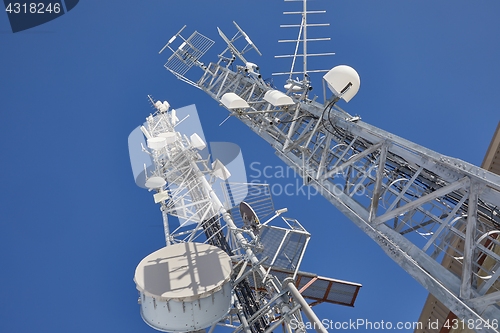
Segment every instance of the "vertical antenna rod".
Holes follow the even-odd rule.
[[[303,73],[304,71],[303,77],[303,81],[305,82],[307,78],[307,26],[307,0],[303,0],[303,12],[302,16],[303,28]]]

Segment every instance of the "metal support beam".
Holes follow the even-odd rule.
[[[283,281],[283,285],[287,287],[294,300],[301,305],[301,309],[312,324],[317,333],[329,333],[322,324],[320,319],[316,315],[309,306],[309,305],[302,296],[297,289],[294,284],[294,279],[288,278]]]
[[[443,187],[417,199],[405,205],[384,214],[376,218],[373,222],[374,225],[380,224],[401,214],[411,210],[425,203],[435,199],[453,191],[461,188],[465,186],[469,183],[469,178],[465,177],[451,184],[449,184]]]
[[[381,193],[381,187],[384,176],[385,165],[386,163],[387,151],[388,147],[385,143],[381,148],[379,159],[377,172],[375,185],[372,198],[370,205],[369,212],[369,221],[373,221],[376,215],[379,204],[379,201]]]
[[[472,264],[474,256],[474,247],[476,231],[477,216],[477,206],[479,194],[479,186],[474,182],[470,185],[469,192],[467,220],[467,224],[465,232],[465,240],[462,273],[462,281],[460,291],[460,296],[464,299],[470,299],[472,295],[471,293],[472,275],[473,269]]]
[[[349,166],[353,165],[356,162],[369,155],[374,152],[382,146],[382,142],[375,144],[370,147],[362,152],[357,154],[352,157],[347,161],[343,163],[329,171],[318,179],[323,180],[333,176],[339,172],[340,172]]]
[[[497,303],[500,303],[500,291],[495,292],[471,299],[471,304],[478,308],[479,309],[483,309],[490,305]]]
[[[237,114],[238,118],[273,147],[279,157],[305,178],[305,182],[315,188],[326,198],[376,242],[389,256],[460,318],[486,321],[500,318],[497,288],[490,294],[484,296],[484,285],[496,288],[496,281],[489,281],[478,289],[474,282],[474,275],[481,271],[491,271],[491,267],[500,267],[500,259],[495,253],[488,256],[494,262],[485,266],[480,262],[475,262],[474,251],[492,252],[476,241],[489,233],[497,231],[500,220],[496,207],[500,207],[500,177],[464,161],[443,155],[355,118],[335,105],[330,109],[308,97],[308,92],[293,93],[291,89],[287,93],[295,103],[287,112],[278,112],[274,115],[283,121],[270,123],[263,120],[262,113]],[[257,111],[266,111],[268,104],[262,97],[271,88],[263,82],[257,81],[242,72],[233,72],[228,68],[212,62],[198,87],[219,102],[222,94],[228,92],[238,93],[252,91],[251,95],[241,96]],[[466,240],[462,275],[456,276],[436,261],[437,254],[444,254],[441,249],[452,249],[457,238]],[[378,169],[376,175],[366,174],[359,176],[354,175],[356,184],[366,189],[364,197],[347,190],[335,191],[337,185],[352,185],[351,173],[341,174],[347,167],[355,172]],[[425,228],[424,242],[420,236],[416,242],[412,234],[419,233]],[[206,84],[208,82],[222,82],[221,76],[227,78],[223,86]],[[307,36],[299,35],[294,43],[308,41]],[[378,161],[369,155],[382,148]],[[486,332],[499,332],[498,329],[484,327]],[[304,80],[299,87],[308,87],[309,81]],[[467,214],[467,226],[463,224],[461,218]],[[384,222],[395,218],[396,223],[389,225]],[[500,277],[495,271],[491,277],[497,281]],[[405,185],[392,182],[400,179],[406,181]],[[393,200],[389,205],[385,195]],[[434,254],[426,254],[434,248]]]

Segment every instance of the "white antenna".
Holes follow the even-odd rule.
[[[360,86],[360,78],[354,69],[344,65],[336,66],[323,77],[325,96],[327,85],[334,95],[323,104],[307,97],[310,86],[308,73],[321,71],[310,71],[308,61],[308,42],[318,40],[309,38],[307,28],[318,25],[308,23],[307,15],[315,13],[307,10],[306,0],[298,0],[303,2],[302,12],[292,14],[302,14],[298,38],[292,41],[296,46],[289,78],[287,92],[282,94],[241,66],[234,69],[222,63],[224,59],[211,63],[196,85],[274,147],[278,156],[302,177],[305,185],[310,185],[333,204],[367,234],[397,263],[426,288],[461,320],[483,323],[484,332],[499,333],[498,327],[488,326],[500,317],[500,287],[500,257],[483,240],[498,247],[500,192],[500,177],[466,162],[440,154],[352,117],[335,104],[340,98],[347,102],[353,98]],[[241,300],[232,311],[237,311],[238,306],[260,309],[256,312],[246,312],[239,317],[250,320],[249,325],[235,328],[235,332],[255,333],[272,332],[282,324],[286,333],[305,333],[300,329],[294,331],[287,320],[295,312],[294,308],[284,309],[277,304],[275,313],[266,319],[258,315],[271,313],[267,300],[259,290],[265,288],[270,277],[277,278],[299,305],[311,324],[319,322],[311,314],[310,307],[302,302],[299,293],[273,270],[276,265],[286,265],[288,270],[298,268],[301,259],[292,262],[288,258],[299,258],[299,252],[289,253],[285,244],[288,238],[282,237],[283,242],[264,242],[264,232],[268,224],[252,222],[254,215],[266,219],[256,209],[254,214],[246,213],[247,228],[228,228],[229,232],[242,232],[249,236],[247,245],[234,243],[234,248],[252,251],[263,245],[262,256],[252,259],[251,266],[268,265],[263,274],[261,268],[246,272],[238,266],[238,273],[233,285],[253,275],[259,277],[248,294],[256,297]],[[165,164],[181,160],[161,157],[161,172],[168,171]],[[457,263],[458,273],[451,272],[441,261]],[[295,71],[296,59],[303,59],[303,71]],[[271,299],[284,290],[278,288],[267,292]],[[296,221],[286,220],[289,227],[283,234],[295,229]],[[303,73],[302,81],[290,80],[295,73]],[[167,175],[174,181],[180,172],[172,172]],[[202,207],[206,200],[201,197],[197,206]],[[186,210],[196,206],[186,201]],[[478,254],[487,256],[489,260],[478,259]],[[299,43],[303,43],[303,53],[299,54]],[[159,150],[152,149],[151,154],[154,158]],[[229,219],[237,214],[227,214]],[[245,63],[247,69],[253,65]],[[274,249],[266,247],[275,244]],[[323,331],[321,325],[315,327]]]
[[[317,304],[325,302],[352,306],[362,285],[328,278],[298,271],[311,236],[297,220],[283,217],[276,218],[287,209],[274,210],[269,184],[227,184],[231,173],[221,160],[215,159],[211,164],[197,153],[207,146],[196,132],[189,137],[177,131],[173,116],[167,111],[160,111],[170,103],[152,100],[158,111],[147,117],[143,132],[147,135],[147,150],[153,160],[153,168],[144,170],[146,188],[153,192],[154,201],[161,206],[166,246],[148,255],[138,264],[134,276],[143,320],[154,329],[165,332],[198,332],[207,329],[212,333],[217,325],[232,328],[234,332],[255,333],[272,332],[282,325],[284,332],[305,333],[302,329],[294,328],[294,323],[302,322],[301,310],[315,326],[318,333],[327,333],[321,322],[311,309],[307,299]],[[222,181],[226,204],[214,192],[215,177]],[[287,103],[276,91],[269,99],[277,103]],[[179,224],[170,222],[167,215],[179,217]],[[258,216],[265,218],[275,214],[262,225]]]
[[[186,27],[186,25],[184,25],[174,36],[170,38],[170,39],[167,43],[159,52],[160,55],[167,47],[173,52],[175,52],[169,45],[173,43],[178,36],[181,37],[185,42],[185,40],[180,34]]]
[[[333,68],[329,71],[323,77],[324,82],[326,82],[329,88],[334,95],[334,99],[339,99],[341,98],[348,102],[356,95],[359,90],[360,84],[360,78],[358,73],[352,67],[344,65],[340,65]]]
[[[251,40],[247,34],[243,31],[235,21],[233,21],[233,23],[239,31],[243,36],[247,42],[248,44],[248,46],[252,47],[261,57],[262,55],[262,54],[257,47]]]
[[[196,86],[194,82],[185,77],[185,74],[194,66],[200,67],[206,69],[203,63],[198,60],[209,50],[214,43],[214,41],[201,34],[196,31],[189,37],[186,39],[180,33],[185,29],[186,25],[178,31],[165,45],[159,52],[160,54],[167,48],[173,53],[165,64],[164,67],[177,77],[177,78],[190,84]],[[171,46],[178,36],[183,42],[175,49]]]
[[[299,0],[297,1],[302,1],[303,5],[302,11],[286,12],[282,13],[286,15],[302,15],[301,24],[284,24],[279,26],[282,28],[299,28],[298,36],[297,39],[289,40],[279,40],[280,43],[295,43],[295,50],[293,54],[275,56],[275,58],[292,58],[291,70],[288,72],[273,73],[273,75],[289,75],[288,84],[285,88],[289,89],[294,86],[301,87],[305,89],[309,87],[309,82],[308,73],[328,72],[325,70],[320,69],[316,70],[308,70],[308,57],[315,56],[328,56],[335,55],[335,53],[324,53],[308,54],[307,42],[325,41],[329,41],[331,38],[308,38],[308,27],[326,27],[330,25],[329,23],[308,23],[308,14],[323,14],[327,12],[325,10],[315,11],[307,11],[307,0]],[[295,69],[296,60],[301,57],[302,59],[302,71]],[[302,81],[293,80],[292,76],[298,74],[302,74]],[[302,45],[302,53],[299,55],[300,45]],[[285,0],[287,2],[294,0]]]
[[[227,43],[228,47],[225,51],[221,53],[221,59],[223,54],[229,50],[233,55],[238,57],[243,63],[247,64],[248,62],[243,55],[247,52],[253,49],[260,55],[262,55],[258,48],[252,41],[249,37],[239,26],[234,20],[233,23],[236,27],[238,31],[231,40],[224,34],[220,28],[217,28],[219,34],[223,40]],[[240,51],[235,47],[234,42],[242,37],[245,39],[247,43],[244,48]]]

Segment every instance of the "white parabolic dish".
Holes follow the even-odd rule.
[[[210,326],[224,317],[229,312],[231,297],[231,281],[232,266],[230,258],[226,253],[217,247],[208,244],[196,243],[179,243],[162,248],[152,253],[143,259],[136,268],[134,280],[141,296],[141,314],[146,323],[156,329],[169,332],[186,332],[202,329]]]

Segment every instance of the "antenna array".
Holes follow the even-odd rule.
[[[194,66],[203,67],[203,64],[199,60],[211,47],[215,42],[196,31],[186,39],[180,34],[186,27],[185,25],[178,33],[173,36],[159,52],[160,55],[166,48],[170,49],[173,53],[168,59],[164,66],[168,70],[178,78],[192,85],[196,86],[196,84],[183,76]],[[173,49],[171,45],[176,39],[178,37],[183,41],[177,49]]]
[[[233,62],[219,56],[219,61],[208,64],[194,86],[204,91],[229,111],[229,116],[238,118],[273,147],[279,157],[301,175],[305,184],[313,187],[372,238],[397,263],[462,320],[472,320],[482,323],[484,332],[500,332],[491,322],[500,319],[500,242],[497,236],[500,232],[500,177],[471,164],[438,153],[363,122],[357,117],[353,117],[336,105],[341,98],[347,102],[357,93],[360,84],[359,75],[349,66],[338,66],[332,69],[322,78],[333,94],[322,103],[308,97],[310,88],[308,62],[307,43],[326,39],[309,39],[307,28],[318,25],[308,23],[307,15],[321,13],[307,10],[306,0],[297,0],[303,3],[302,12],[288,12],[303,15],[300,25],[282,26],[299,28],[298,39],[281,42],[294,42],[296,47],[293,54],[283,56],[292,58],[292,65],[285,93],[275,89],[260,78],[255,64],[248,63],[246,58],[238,57],[244,64],[233,69]],[[459,268],[453,272],[440,264],[443,259],[454,262]],[[303,71],[295,71],[295,62],[302,58]],[[303,74],[302,80],[291,80],[293,74]],[[228,51],[233,51],[227,39]]]
[[[152,191],[155,203],[159,204],[163,219],[166,246],[145,257],[137,266],[134,279],[138,290],[142,317],[146,323],[157,330],[171,332],[193,332],[208,328],[212,331],[218,325],[233,328],[235,332],[256,333],[271,332],[281,325],[287,332],[303,330],[294,328],[293,322],[303,324],[302,311],[321,333],[327,333],[318,318],[311,309],[305,298],[317,304],[325,302],[353,306],[361,285],[322,277],[298,271],[311,236],[298,221],[281,216],[287,209],[275,210],[268,185],[254,184],[229,184],[230,171],[218,160],[211,162],[198,153],[206,148],[205,142],[195,133],[189,137],[178,131],[177,111],[167,102],[155,101],[148,96],[157,111],[146,118],[146,124],[140,128],[147,139],[147,147],[136,146],[151,157],[154,164],[149,171],[145,168],[145,187]],[[222,203],[213,187],[216,178],[221,178],[226,202]],[[180,218],[178,227],[169,220],[168,215]],[[242,193],[247,194],[243,202]],[[194,43],[189,38],[186,43]]]
[[[284,1],[298,2],[302,2],[302,11],[291,11],[283,12],[284,15],[301,15],[301,20],[300,24],[284,24],[280,25],[280,28],[297,28],[299,29],[297,38],[290,40],[279,40],[278,43],[294,43],[295,45],[294,54],[278,55],[274,58],[292,58],[291,68],[289,72],[273,73],[273,75],[288,75],[289,77],[287,83],[289,85],[287,89],[294,87],[302,89],[308,89],[310,86],[309,73],[317,73],[326,72],[329,70],[316,69],[318,70],[310,70],[308,67],[308,57],[332,56],[336,53],[308,53],[308,42],[330,41],[332,39],[328,37],[318,38],[310,38],[308,34],[308,29],[315,27],[327,27],[331,25],[328,23],[309,23],[308,15],[325,14],[326,10],[308,10],[306,0],[286,0]],[[302,60],[302,71],[295,69],[297,61],[299,61]],[[302,80],[293,80],[293,76],[298,74],[302,74]]]

